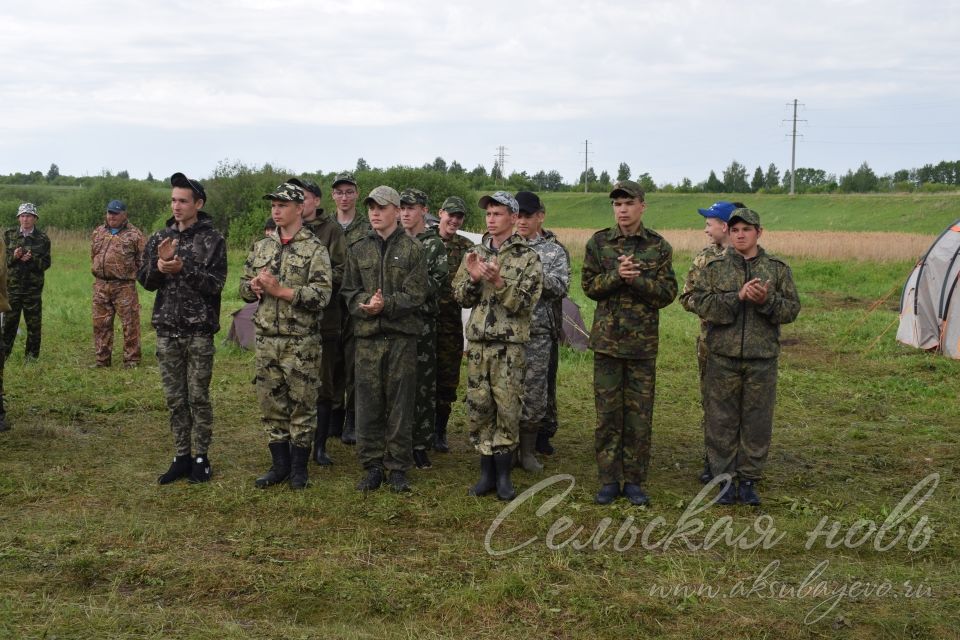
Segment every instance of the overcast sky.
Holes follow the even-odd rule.
[[[467,167],[492,166],[498,144],[507,147],[507,170],[558,170],[569,181],[577,180],[584,163],[584,141],[589,139],[590,165],[615,175],[619,162],[628,162],[634,176],[646,171],[659,183],[690,177],[696,183],[736,159],[752,171],[757,165],[790,168],[790,101],[801,102],[797,164],[840,174],[866,160],[879,173],[960,158],[960,120],[956,117],[960,87],[960,10],[950,1],[837,0],[712,2],[691,0],[458,2],[431,0],[382,1],[310,0],[20,2],[6,0],[0,10],[0,173],[46,169],[55,162],[66,175],[96,175],[105,169],[161,177],[179,171],[203,178],[223,159],[257,165],[267,162],[299,173],[353,168],[360,156],[374,166],[421,165],[439,156]]]

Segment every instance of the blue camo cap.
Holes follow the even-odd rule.
[[[729,221],[730,216],[736,207],[733,203],[726,201],[717,201],[708,208],[704,209],[698,209],[699,214],[706,218],[715,218],[725,223]]]

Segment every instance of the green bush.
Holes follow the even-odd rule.
[[[103,222],[106,206],[111,199],[119,199],[125,202],[128,208],[130,221],[145,232],[158,228],[169,213],[169,188],[144,182],[111,178],[105,178],[90,182],[88,186],[68,189],[63,196],[49,201],[46,205],[40,206],[40,219],[43,226],[74,230],[84,230],[91,229]]]

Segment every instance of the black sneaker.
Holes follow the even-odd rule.
[[[212,474],[212,465],[206,455],[197,455],[193,459],[189,481],[190,484],[198,484],[210,481]]]
[[[168,484],[182,478],[190,476],[192,471],[192,457],[189,453],[185,455],[177,455],[166,472],[158,477],[158,483],[162,485]]]
[[[379,467],[373,467],[368,469],[366,475],[356,486],[357,490],[364,492],[371,491],[378,489],[383,482],[383,470]]]
[[[415,465],[418,469],[428,469],[432,468],[432,464],[425,449],[413,449],[413,457]]]
[[[406,478],[405,472],[398,470],[394,470],[390,472],[388,481],[393,492],[398,493],[410,492],[411,488]]]

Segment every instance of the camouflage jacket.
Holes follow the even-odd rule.
[[[332,269],[328,251],[319,239],[306,227],[302,227],[286,244],[282,243],[276,232],[258,241],[246,259],[239,289],[241,298],[250,303],[258,298],[250,286],[250,281],[264,269],[276,276],[281,286],[293,289],[293,300],[287,301],[264,293],[253,319],[259,335],[270,336],[301,336],[316,333],[319,320],[332,298]]]
[[[159,336],[174,337],[197,335],[213,335],[219,331],[221,296],[227,273],[226,245],[223,237],[213,226],[210,216],[201,211],[196,222],[181,233],[174,218],[168,219],[165,227],[152,235],[147,243],[137,279],[146,290],[156,292],[151,323]],[[177,254],[183,263],[182,271],[173,275],[161,273],[157,266],[157,246],[166,237],[178,240]]]
[[[556,298],[552,301],[553,321],[556,328],[553,338],[558,339],[562,338],[564,328],[563,317],[563,300],[566,296],[566,294],[562,297]],[[569,251],[560,241],[556,234],[552,230],[542,229],[542,234],[548,241],[556,244],[561,248],[565,255],[568,266],[572,264]]]
[[[352,245],[348,253],[347,266],[341,293],[349,312],[354,320],[354,334],[359,337],[368,337],[385,334],[420,335],[423,323],[416,312],[427,297],[428,281],[425,253],[421,244],[412,238],[411,239],[399,225],[387,239],[383,239],[372,229],[366,237]],[[358,305],[368,303],[378,289],[382,292],[384,307],[380,314],[370,317]]]
[[[101,225],[93,231],[91,239],[91,271],[95,278],[107,280],[135,281],[142,261],[146,240],[142,232],[131,224],[125,223],[116,234],[112,233],[107,225]]]
[[[679,298],[680,303],[683,308],[689,312],[696,313],[692,300],[693,283],[696,278],[708,260],[715,257],[722,256],[726,250],[724,246],[711,243],[705,247],[694,257],[686,278],[683,290]],[[701,338],[705,340],[706,334],[706,322],[701,319]]]
[[[449,271],[448,258],[444,244],[435,228],[429,227],[415,237],[422,244],[426,256],[428,277],[428,288],[426,300],[420,309],[421,315],[428,318],[435,318],[439,312],[438,302],[440,293],[447,281]]]
[[[792,322],[800,312],[800,302],[789,265],[759,248],[759,254],[750,260],[745,259],[732,248],[728,248],[723,255],[709,259],[694,281],[690,298],[695,311],[707,324],[706,344],[710,352],[722,356],[747,359],[778,357],[780,349],[780,325]],[[752,277],[771,282],[766,302],[762,305],[739,300],[739,290]]]
[[[2,261],[0,264],[0,313],[7,312],[11,310],[9,303],[7,285],[7,271],[6,262]],[[0,237],[0,253],[5,252],[5,244]],[[0,376],[2,376],[2,367],[0,367]]]
[[[570,270],[569,259],[563,246],[550,240],[545,235],[539,235],[536,239],[527,241],[528,245],[536,251],[540,258],[543,271],[543,281],[542,294],[533,311],[530,330],[531,334],[549,334],[555,338],[559,336],[560,326],[555,308],[557,300],[562,300],[568,292],[570,277]]]
[[[517,234],[513,234],[498,250],[493,249],[490,237],[486,234],[481,242],[466,252],[453,284],[455,298],[463,308],[472,308],[466,328],[465,335],[468,340],[516,343],[525,343],[529,340],[531,314],[541,296],[543,284],[543,272],[538,254]],[[505,282],[504,288],[498,290],[492,283],[484,280],[473,282],[465,264],[469,254],[477,254],[484,262],[494,258],[499,262],[501,276]]]
[[[319,240],[327,249],[332,270],[332,279],[333,299],[339,298],[339,294],[346,263],[346,241],[341,227],[335,220],[318,209],[316,217],[312,221],[303,223]],[[323,312],[320,322],[320,331],[323,336],[328,338],[338,336],[340,332],[340,304],[330,304]]]
[[[46,234],[39,229],[35,227],[31,234],[25,236],[20,233],[19,225],[5,230],[4,239],[7,270],[7,279],[8,293],[33,294],[40,294],[44,286],[45,272],[51,265],[51,248],[50,241]],[[31,252],[32,256],[30,260],[25,261],[14,258],[14,252],[18,246]]]
[[[455,234],[449,239],[441,238],[446,250],[448,261],[448,272],[446,280],[441,288],[438,300],[438,307],[437,332],[446,334],[461,335],[463,331],[461,307],[454,297],[452,285],[465,252],[474,246],[474,242],[461,235]]]
[[[346,244],[346,248],[349,250],[359,241],[365,238],[372,229],[368,220],[366,217],[357,212],[353,220],[344,228],[334,217],[334,221],[340,226],[344,236]]]
[[[659,309],[669,305],[677,295],[677,283],[672,266],[672,249],[668,242],[655,232],[642,226],[637,234],[626,237],[618,226],[596,232],[587,243],[582,272],[582,286],[586,295],[597,302],[589,343],[589,347],[598,353],[620,358],[641,359],[655,358],[658,350]],[[629,284],[621,278],[618,272],[620,255],[631,255],[643,273]]]

